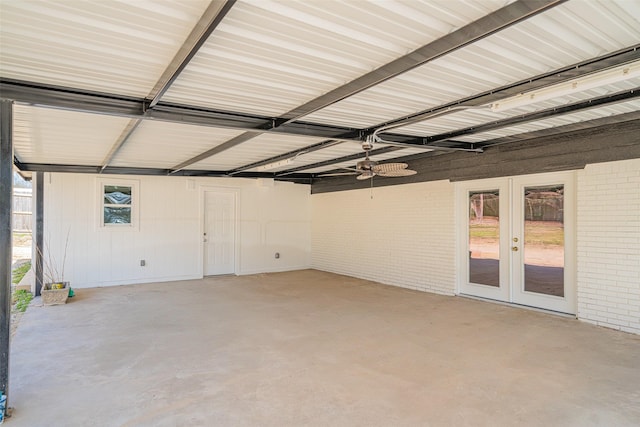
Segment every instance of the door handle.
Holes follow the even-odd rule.
[[[518,247],[514,246],[510,249],[512,249],[512,251],[517,252],[519,250]]]

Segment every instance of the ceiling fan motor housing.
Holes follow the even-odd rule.
[[[358,162],[356,167],[358,171],[359,170],[365,171],[372,170],[372,168],[378,164],[378,162],[370,160],[368,158],[366,159]]]

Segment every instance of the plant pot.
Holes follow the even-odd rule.
[[[59,283],[46,283],[42,289],[41,294],[43,305],[48,306],[52,305],[65,304],[68,298],[69,292],[69,282],[61,282],[63,287],[56,290],[56,286]]]

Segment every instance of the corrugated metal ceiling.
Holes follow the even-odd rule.
[[[209,149],[213,148],[242,133],[242,131],[235,129],[210,128],[199,126],[148,120],[142,122],[128,142],[117,154],[112,162],[112,166],[131,167],[140,167],[168,169]]]
[[[460,27],[508,3],[500,0],[477,2],[437,2],[365,1],[331,2],[309,1],[303,2],[254,0],[236,3],[225,19],[164,97],[166,101],[272,116],[278,116],[336,87],[346,83]]]
[[[145,118],[110,161],[109,166],[166,170],[185,163],[184,170],[229,171],[290,153],[292,163],[268,170],[276,173],[363,152],[358,143],[348,142],[305,153],[305,148],[341,136],[332,128],[345,127],[343,137],[365,136],[381,124],[483,93],[587,60],[626,49],[630,53],[640,42],[640,2],[625,0],[593,1],[571,0],[445,54],[363,90],[340,87],[451,33],[505,6],[528,3],[499,0],[475,1],[329,0],[323,1],[237,0],[159,100],[161,105],[181,104],[184,113],[202,114],[201,127],[190,123],[178,111],[166,122]],[[25,81],[29,85],[57,85],[70,88],[71,93],[94,91],[137,98],[146,98],[164,71],[175,65],[171,62],[209,5],[209,0],[83,1],[52,0],[47,2],[0,0],[0,78]],[[75,112],[18,105],[15,106],[14,133],[16,157],[23,163],[99,166],[121,137],[131,117],[87,114],[80,105]],[[502,110],[478,109],[456,112],[391,130],[408,139],[443,134],[586,100],[640,88],[640,75],[621,82],[608,82],[569,94],[560,94],[533,104]],[[455,138],[456,143],[468,146],[497,138],[640,111],[640,100],[628,100]],[[297,120],[299,135],[288,134],[278,117],[336,89],[344,91],[344,97]],[[247,119],[265,132],[238,144],[224,144],[253,128],[235,128],[226,122],[205,123],[211,110],[260,116]],[[425,152],[420,148],[408,148],[375,156],[380,161]],[[348,161],[300,171],[316,173],[354,165],[356,161]],[[213,156],[202,158],[205,152],[221,147]],[[277,133],[268,131],[270,117],[272,126],[281,126]]]
[[[147,96],[190,32],[208,5],[209,0],[118,1],[1,1],[0,36],[2,48],[0,70],[2,77],[11,78],[132,96]]]
[[[196,163],[190,166],[189,169],[232,170],[255,162],[297,149],[305,147],[323,141],[323,138],[304,137],[296,136],[272,134],[262,134],[246,142],[229,149],[218,155]]]
[[[630,8],[629,1],[569,2],[447,55],[306,117],[310,122],[329,123],[361,128],[373,126],[397,118],[519,81],[637,43],[640,39],[640,23],[637,10]],[[603,19],[607,22],[620,21],[611,36],[602,32]],[[566,25],[567,22],[576,22],[575,26]]]
[[[17,105],[14,108],[14,149],[22,162],[29,162],[55,164],[99,165],[107,154],[115,141],[128,122],[126,118],[74,112],[45,108],[29,107]]]

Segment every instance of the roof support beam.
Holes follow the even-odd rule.
[[[172,174],[200,161],[208,158],[220,152],[224,151],[242,143],[258,135],[258,133],[254,132],[245,132],[211,149],[177,165],[172,168],[171,174]]]
[[[235,3],[237,0],[213,0],[210,4],[179,50],[150,93],[148,98],[152,99],[149,103],[148,108],[152,108],[159,102],[161,98],[196,54]]]
[[[303,135],[361,142],[360,138],[367,130],[302,122],[295,122],[276,128],[269,128],[272,119],[265,117],[176,105],[159,104],[157,109],[149,110],[146,115],[142,111],[143,100],[89,92],[73,89],[44,86],[23,82],[0,80],[0,91],[3,97],[32,105],[137,118],[154,119],[179,123],[230,128],[248,129],[248,131],[236,138],[176,166],[172,170],[181,169],[249,139],[260,133],[273,132],[291,135]],[[578,111],[582,109],[624,101],[638,96],[640,92],[636,89],[619,94],[606,96],[590,101],[584,101],[561,107],[548,110],[445,134],[435,135],[427,138],[391,133],[384,133],[385,139],[410,146],[430,145],[463,135],[467,135],[504,127],[537,119]],[[629,59],[628,55],[623,55],[624,59]],[[92,173],[100,173],[99,169]]]
[[[102,172],[110,163],[118,152],[129,139],[136,129],[142,122],[142,119],[131,119],[125,128],[116,142],[112,147],[109,152],[104,159],[101,166],[100,172]]]
[[[316,151],[344,143],[345,141],[329,139],[300,149],[295,150],[276,156],[257,162],[251,163],[235,169],[229,172],[231,176],[239,173],[243,171],[266,165],[272,163],[296,157],[303,154],[307,154]]]
[[[65,173],[82,173],[95,174],[100,170],[100,166],[94,165],[45,164],[37,163],[20,163],[16,161],[16,166],[25,171],[40,173],[42,172]],[[111,167],[104,168],[103,174],[111,175],[134,175],[157,176],[166,175],[172,171],[168,169],[147,168],[125,167]],[[280,177],[273,173],[265,172],[243,172],[234,176],[240,178],[272,178],[277,180],[288,181],[299,183],[310,183],[311,175],[307,174],[291,174],[287,176]],[[192,176],[221,177],[228,177],[228,171],[194,170],[183,170],[175,172],[175,176]]]
[[[518,0],[432,42],[417,49],[412,52],[355,79],[288,112],[283,115],[281,124],[288,123],[347,98],[392,78],[493,34],[565,2],[567,0]]]
[[[366,157],[368,155],[371,157],[377,155],[383,154],[404,149],[400,147],[389,146],[369,151],[368,153],[363,151],[363,152],[345,156],[338,158],[301,166],[276,173],[276,176],[282,176],[289,175],[296,172],[327,166],[340,163],[347,161],[355,160]]]

